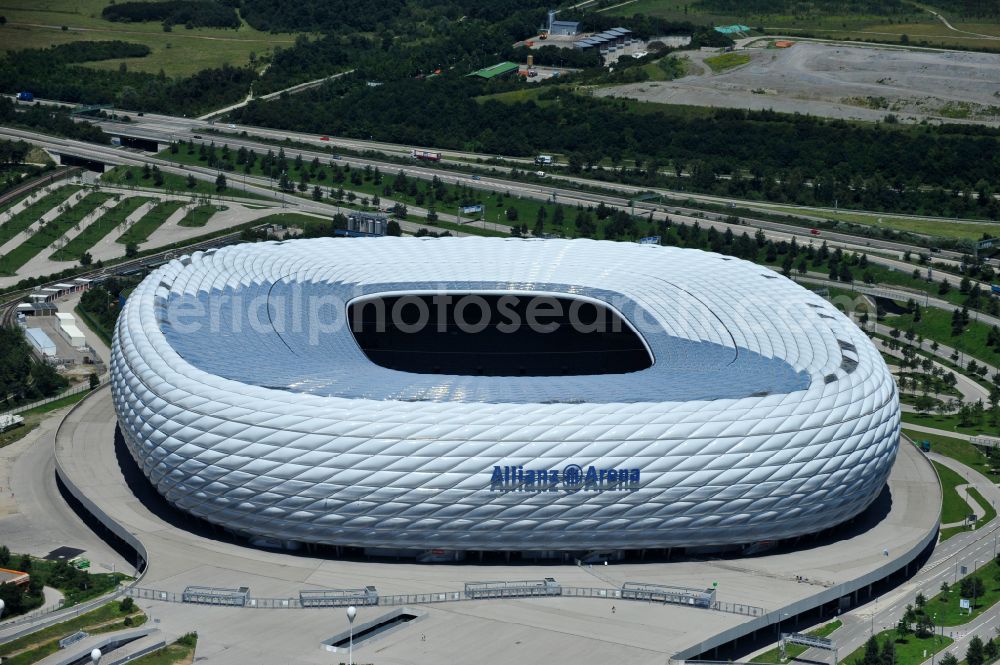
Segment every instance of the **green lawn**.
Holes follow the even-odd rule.
[[[888,639],[894,642],[896,657],[894,661],[895,665],[917,665],[924,662],[933,653],[937,653],[945,649],[954,641],[946,636],[936,635],[926,638],[919,638],[912,634],[902,637],[898,635],[895,629],[879,632],[876,636],[880,644]],[[861,665],[865,651],[865,646],[863,645],[839,661],[845,665]]]
[[[93,625],[99,624],[123,616],[120,607],[119,601],[112,601],[96,609],[64,622],[50,626],[7,643],[0,645],[0,655],[5,657],[12,653],[53,640],[57,640]],[[4,665],[15,662],[4,657]]]
[[[763,663],[768,664],[773,663],[786,662],[780,660],[780,648],[777,647],[752,658],[749,662],[754,663]],[[816,629],[807,632],[806,634],[818,637],[827,637],[836,630],[842,626],[841,620],[835,620]],[[802,645],[788,645],[786,648],[786,660],[794,660],[808,649]]]
[[[44,196],[40,199],[12,217],[0,227],[0,245],[5,244],[38,220],[44,214],[63,202],[81,188],[76,186],[64,186]]]
[[[964,440],[933,434],[928,434],[907,429],[904,422],[903,431],[916,442],[927,440],[931,442],[931,451],[951,458],[986,476],[993,482],[1000,482],[1000,476],[989,462],[988,458],[981,449]]]
[[[196,648],[197,638],[197,633],[188,633],[163,649],[147,655],[132,662],[138,665],[172,665],[191,662]]]
[[[749,63],[751,59],[750,54],[730,52],[704,59],[704,63],[709,66],[714,73],[718,73]]]
[[[218,207],[214,205],[200,205],[188,211],[184,218],[178,222],[178,226],[189,227],[200,227],[205,226],[211,217],[218,211],[228,209],[224,206]]]
[[[141,167],[131,167],[117,166],[101,175],[101,180],[108,183],[128,187],[141,187],[151,189],[160,189],[168,192],[195,197],[200,196],[214,197],[219,196],[258,199],[266,199],[266,197],[251,193],[246,193],[241,189],[230,186],[236,182],[235,176],[231,176],[230,185],[220,192],[216,190],[215,183],[195,178],[193,187],[189,187],[187,177],[171,173],[162,173],[164,185],[157,187],[152,179],[143,179]]]
[[[247,64],[251,52],[263,57],[276,47],[287,47],[293,44],[297,34],[260,32],[244,23],[239,30],[215,28],[196,28],[189,30],[178,24],[171,32],[164,32],[160,22],[111,22],[101,18],[101,10],[108,4],[107,0],[41,0],[32,3],[8,2],[2,11],[8,22],[4,27],[0,50],[9,51],[27,48],[39,48],[81,40],[122,40],[146,44],[153,51],[145,58],[129,58],[124,60],[129,70],[156,73],[162,69],[167,76],[194,74],[202,69],[229,64],[239,67]],[[97,63],[91,66],[117,69],[121,59]]]
[[[995,518],[997,513],[994,507],[984,499],[977,489],[969,487],[968,491],[970,495],[978,504],[984,508],[985,512],[984,516],[976,521],[974,525],[974,529],[980,529]],[[943,542],[949,538],[960,533],[971,530],[969,526],[956,526],[940,530],[940,541]]]
[[[937,219],[900,216],[886,214],[820,210],[754,203],[754,207],[763,207],[774,211],[796,215],[807,215],[827,219],[915,233],[923,235],[954,239],[980,239],[985,232],[995,237],[1000,235],[1000,224],[985,222],[981,223],[954,221],[943,218]]]
[[[1000,598],[1000,583],[997,578],[1000,573],[1000,566],[994,561],[982,562],[978,569],[970,573],[967,577],[978,576],[984,584],[985,592],[982,597],[976,598],[972,614],[967,610],[961,609],[959,602],[961,596],[958,582],[953,584],[953,578],[947,580],[951,586],[947,593],[939,593],[927,601],[926,609],[932,615],[936,615],[935,625],[948,627],[961,625],[970,622],[977,616],[991,609]]]
[[[51,259],[61,261],[78,261],[81,255],[125,221],[127,217],[144,204],[153,199],[147,197],[135,196],[126,198],[89,226],[80,234],[50,256]]]
[[[941,517],[941,522],[945,524],[962,521],[972,512],[971,508],[958,492],[955,487],[969,483],[963,477],[951,469],[937,462],[933,462],[941,480],[943,495],[943,501]]]
[[[146,241],[151,234],[164,223],[167,219],[185,204],[181,201],[162,201],[138,220],[117,238],[116,242],[123,244],[133,243],[140,244]]]
[[[110,194],[99,192],[92,192],[84,197],[81,201],[43,226],[31,236],[0,259],[0,274],[14,275],[26,263],[64,235],[90,213],[110,198]]]
[[[966,427],[959,425],[959,415],[944,414],[946,415],[928,414],[903,413],[902,418],[904,425],[908,423],[959,433],[973,435],[986,433],[993,434],[998,433],[998,428],[985,423]]]
[[[911,329],[916,333],[922,335],[927,340],[935,340],[942,344],[958,349],[967,355],[996,366],[1000,366],[1000,352],[986,344],[990,326],[973,319],[960,335],[952,336],[951,331],[952,312],[929,307],[923,309],[921,320],[913,323],[912,315],[888,316],[885,320],[886,325],[893,326],[905,331]]]

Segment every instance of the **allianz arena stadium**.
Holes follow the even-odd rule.
[[[285,544],[325,544],[379,551],[598,551],[752,544],[816,533],[864,512],[883,490],[898,449],[900,415],[896,387],[880,355],[863,332],[825,300],[764,266],[704,251],[605,241],[474,238],[360,238],[299,240],[230,246],[176,259],[152,272],[130,295],[117,325],[112,352],[112,392],[123,440],[150,483],[175,507],[247,538]]]

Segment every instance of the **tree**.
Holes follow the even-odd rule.
[[[187,188],[192,189],[196,187],[196,180],[193,175],[189,173],[186,179],[186,184]]]
[[[5,546],[0,546],[0,567],[5,567],[9,565],[11,560],[11,555],[10,551],[8,547],[4,545]]]
[[[80,258],[80,264],[85,267],[91,265],[93,261],[92,256],[89,252],[83,252]]]
[[[981,639],[977,634],[970,640],[965,659],[969,665],[983,665],[985,660],[984,645]]]
[[[944,655],[940,661],[940,665],[959,665],[957,658],[953,654],[949,652]]]
[[[864,655],[862,661],[862,665],[880,665],[879,645],[877,640],[873,635],[866,641]]]
[[[133,598],[127,596],[120,601],[119,602],[119,609],[121,613],[131,613],[134,609],[135,606]]]
[[[896,659],[895,642],[890,639],[886,639],[882,644],[882,646],[879,658],[880,665],[895,665]]]
[[[98,377],[96,373],[91,373],[88,378],[90,390],[98,387],[100,382]]]
[[[227,181],[225,175],[221,172],[219,172],[216,179],[215,184],[217,192],[221,192],[225,190],[227,186]]]
[[[164,182],[164,178],[161,171],[155,164],[152,168],[152,174],[154,185],[158,187],[162,186]]]
[[[922,610],[926,606],[927,600],[925,595],[920,591],[915,598],[915,605],[917,610]]]
[[[393,236],[398,237],[402,236],[402,231],[399,223],[395,220],[389,220],[387,224],[386,233],[387,236]]]
[[[322,200],[322,190],[317,184],[312,191],[312,198],[316,201]]]
[[[135,258],[138,254],[138,244],[134,242],[130,242],[126,244],[125,253],[126,258]]]

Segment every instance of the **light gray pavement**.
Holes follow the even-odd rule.
[[[0,282],[14,283],[26,276],[37,276],[51,274],[61,271],[78,263],[78,258],[68,261],[57,261],[50,258],[53,253],[85,230],[89,226],[98,220],[102,215],[116,207],[122,201],[113,198],[98,206],[95,210],[88,214],[76,225],[50,246],[43,249],[25,263],[17,272],[16,276],[4,278],[0,278]],[[22,233],[12,241],[15,245],[23,243],[27,237]]]
[[[611,588],[629,580],[702,587],[719,582],[719,600],[757,605],[772,611],[860,576],[887,562],[882,549],[902,553],[910,543],[919,543],[935,525],[941,499],[932,470],[912,446],[902,448],[890,481],[892,500],[889,514],[875,527],[830,545],[818,545],[799,552],[735,560],[613,565],[601,568],[599,577],[575,566],[556,565],[478,566],[432,566],[410,563],[338,561],[252,549],[209,539],[171,525],[136,498],[122,477],[113,444],[115,418],[107,388],[84,401],[65,421],[57,447],[61,465],[86,495],[142,541],[151,555],[142,587],[179,591],[191,583],[232,587],[247,585],[257,597],[294,597],[301,588],[350,588],[373,583],[382,594],[430,592],[462,589],[464,582],[476,579],[529,579],[552,576],[564,585]],[[596,653],[609,657],[616,649],[637,662],[662,662],[668,655],[748,619],[742,616],[618,602],[614,617],[610,613],[611,602],[583,598],[500,603],[455,603],[426,609],[437,619],[420,624],[420,631],[435,637],[424,659],[413,656],[415,630],[400,631],[399,643],[390,635],[378,644],[379,650],[391,648],[399,662],[452,662],[447,654],[474,653],[476,662],[509,662],[512,653],[488,648],[499,635],[508,646],[520,640],[528,662],[541,662],[550,648],[565,649],[590,663]],[[316,644],[319,634],[309,632],[334,625],[338,615],[314,625],[310,610],[235,610],[208,608],[230,618],[219,637],[200,629],[207,654],[218,648],[218,663],[241,662],[232,650],[237,635],[248,636],[261,619],[285,631],[296,644]],[[159,616],[188,620],[196,608],[157,602],[152,610]],[[295,662],[309,662],[309,648],[296,649]],[[467,636],[455,631],[452,622],[471,627]],[[184,632],[184,626],[169,624],[171,631]]]
[[[994,92],[1000,91],[1000,55],[884,48],[870,46],[802,41],[796,39],[793,47],[785,49],[741,48],[739,53],[751,56],[748,64],[719,73],[692,74],[673,81],[658,81],[597,88],[594,93],[599,96],[628,97],[653,102],[801,113],[842,119],[878,121],[893,113],[900,120],[914,122],[929,118],[952,123],[949,110],[955,104],[963,104],[970,110],[966,121],[994,125],[1000,122],[996,112]],[[686,52],[685,56],[695,61],[704,60],[704,52]]]
[[[128,563],[82,522],[60,495],[56,484],[53,451],[55,429],[70,407],[66,407],[52,413],[51,417],[44,419],[37,428],[15,443],[0,449],[0,544],[7,545],[11,551],[41,556],[61,546],[80,548],[92,562],[94,573],[114,566],[116,570],[132,571]]]

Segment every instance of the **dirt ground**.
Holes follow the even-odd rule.
[[[694,67],[691,75],[670,82],[648,82],[603,88],[595,91],[597,95],[626,97],[662,103],[794,112],[842,119],[879,120],[892,113],[902,121],[940,120],[1000,125],[1000,54],[924,51],[821,43],[798,42],[788,49],[767,48],[762,45],[744,50],[752,56],[750,63],[714,75],[707,67]],[[695,64],[715,54],[702,52],[684,54]]]

